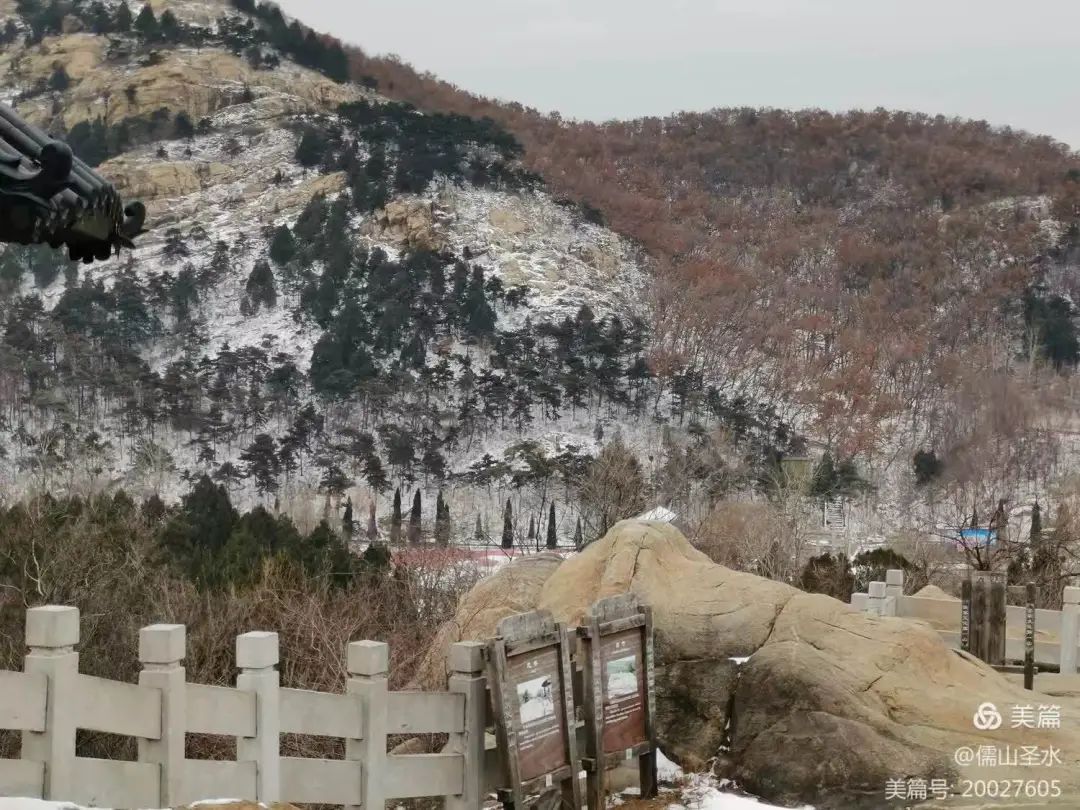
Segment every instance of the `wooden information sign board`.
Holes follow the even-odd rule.
[[[589,810],[604,810],[606,797],[606,771],[628,760],[638,759],[642,799],[656,796],[656,746],[654,722],[655,692],[654,657],[651,612],[630,593],[600,600],[590,608],[585,625],[578,629],[583,655],[583,696],[585,716],[585,755],[582,760],[587,776],[587,802]]]
[[[520,808],[550,800],[554,791],[560,791],[563,805],[579,810],[582,804],[578,782],[579,760],[577,751],[570,651],[571,638],[563,626],[555,622],[546,610],[506,617],[497,626],[495,638],[490,641],[488,658],[493,710],[505,784],[499,791],[499,798],[505,804]]]

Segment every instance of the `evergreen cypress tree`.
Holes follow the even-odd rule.
[[[439,490],[437,498],[436,514],[435,538],[437,543],[444,546],[449,545],[450,530],[449,505],[445,502],[442,490]]]
[[[474,534],[475,541],[479,543],[485,542],[485,533],[483,528],[480,514],[478,512],[476,519]]]
[[[393,507],[390,532],[390,542],[395,545],[400,543],[401,537],[402,514],[401,507],[401,494],[400,487],[395,490],[393,502]]]
[[[351,500],[351,496],[347,500],[342,521],[342,526],[343,532],[346,538],[351,538],[353,533],[354,524],[353,523],[353,506]]]
[[[373,542],[377,539],[378,533],[376,519],[376,508],[374,498],[369,502],[367,532],[368,541]]]
[[[555,549],[557,546],[556,520],[555,504],[553,500],[550,505],[547,529],[546,542],[547,549]]]
[[[580,515],[577,519],[574,540],[575,548],[579,550],[583,547],[584,541]]]
[[[507,549],[513,548],[513,516],[511,502],[508,497],[504,511],[504,522],[502,534],[502,548]]]
[[[528,540],[531,541],[536,539],[536,530],[535,521],[534,517],[530,515],[529,523],[529,527],[527,537]]]
[[[422,508],[421,501],[421,494],[418,488],[414,495],[409,521],[408,534],[408,542],[411,544],[416,544],[420,542],[421,522],[421,512]]]

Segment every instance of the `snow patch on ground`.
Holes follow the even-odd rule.
[[[762,808],[777,808],[781,806],[769,804],[755,797],[736,792],[732,781],[724,779],[717,779],[710,774],[689,774],[678,788],[673,798],[677,800],[668,805],[667,810],[762,810]],[[804,805],[795,810],[815,810],[811,805]]]
[[[716,778],[710,774],[687,774],[661,751],[657,750],[657,777],[660,785],[670,790],[671,801],[666,810],[758,810],[780,806],[768,804],[754,797],[732,791],[736,788],[730,780]],[[627,797],[637,796],[638,788],[630,788],[622,794]],[[797,810],[815,810],[809,804]],[[623,804],[622,799],[616,796],[613,804]]]

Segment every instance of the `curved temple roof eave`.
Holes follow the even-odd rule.
[[[109,258],[123,247],[134,247],[133,239],[143,232],[146,210],[140,202],[125,204],[114,186],[72,153],[67,145],[50,137],[24,120],[9,106],[0,103],[0,241],[27,244],[66,245],[70,258],[88,263]]]

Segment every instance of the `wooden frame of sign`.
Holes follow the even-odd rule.
[[[570,654],[571,637],[563,625],[555,622],[547,610],[508,616],[497,625],[495,638],[488,642],[488,662],[492,703],[503,776],[507,784],[497,791],[500,802],[519,810],[531,806],[552,803],[556,789],[560,792],[562,806],[578,810],[582,807],[578,775],[580,768],[576,738],[576,722]]]
[[[604,810],[606,799],[606,771],[636,757],[638,764],[642,798],[653,798],[657,792],[655,714],[655,685],[652,617],[650,608],[640,604],[632,593],[598,600],[589,610],[585,624],[577,630],[583,646],[583,697],[585,717],[585,755],[582,760],[587,778],[587,803],[589,810]]]

